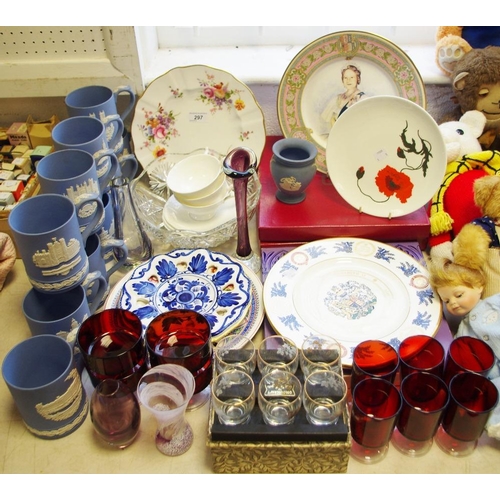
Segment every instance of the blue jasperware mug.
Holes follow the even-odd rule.
[[[90,235],[98,229],[104,218],[104,207],[100,192],[99,181],[93,156],[86,151],[74,149],[68,149],[54,152],[41,159],[37,166],[37,173],[40,185],[40,192],[60,194],[69,198],[75,206],[84,243]]]
[[[69,93],[65,99],[66,108],[70,117],[79,116],[88,116],[96,118],[105,124],[106,128],[106,135],[109,145],[117,154],[123,151],[124,145],[122,133],[124,129],[123,122],[133,109],[136,101],[136,96],[130,86],[120,86],[113,90],[104,86],[92,85],[79,88]],[[122,112],[118,112],[118,99],[120,95],[126,95],[128,101]],[[117,125],[121,122],[121,126]]]
[[[2,366],[2,374],[19,412],[28,430],[37,437],[45,439],[55,439],[64,437],[78,429],[85,420],[89,406],[87,397],[75,363],[72,346],[62,338],[55,335],[37,335],[24,340],[12,348],[5,357]]]
[[[119,161],[113,150],[113,145],[108,143],[105,126],[101,121],[96,118],[85,116],[77,116],[65,119],[58,123],[52,131],[52,138],[55,151],[70,149],[78,149],[86,151],[92,155],[96,163],[101,193],[104,191],[109,181],[116,175],[120,168]]]
[[[48,293],[63,292],[82,284],[89,271],[89,264],[77,217],[75,206],[71,200],[60,194],[41,194],[26,199],[15,206],[9,215],[8,222],[21,257],[29,280],[32,286],[40,292]]]

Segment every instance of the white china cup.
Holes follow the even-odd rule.
[[[198,154],[187,157],[174,165],[168,174],[166,180],[168,187],[174,196],[182,203],[212,194],[215,191],[225,182],[225,176],[222,170],[221,163],[216,158],[209,155],[202,154]]]

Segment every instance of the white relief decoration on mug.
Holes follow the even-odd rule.
[[[89,265],[87,260],[86,266],[76,274],[70,278],[63,281],[52,283],[45,283],[30,279],[31,284],[36,288],[40,290],[47,291],[58,291],[70,288],[76,284],[80,284],[84,278],[88,273]]]
[[[37,403],[35,406],[37,413],[47,420],[58,421],[62,421],[72,417],[77,412],[83,397],[82,385],[76,368],[73,368],[64,381],[70,381],[70,385],[64,393],[57,396],[55,400],[47,403]]]
[[[88,198],[93,197],[100,194],[99,185],[96,179],[91,178],[80,184],[75,185],[77,186],[71,186],[66,189],[66,196],[70,199],[76,204]]]
[[[73,318],[71,320],[70,330],[69,331],[61,330],[57,332],[56,336],[60,337],[67,341],[68,343],[72,343],[76,339],[76,335],[81,324],[77,319]],[[88,316],[86,314],[82,320],[82,322],[86,320]]]
[[[85,203],[84,205],[79,208],[78,215],[79,219],[85,219],[93,215],[97,210],[97,203],[94,201],[90,203]]]
[[[42,270],[42,276],[67,275],[81,260],[81,256],[78,255],[80,251],[81,246],[77,239],[73,238],[67,244],[64,238],[57,239],[53,237],[51,242],[47,243],[47,249],[37,250],[32,257],[33,263],[39,268],[48,270]],[[53,267],[60,265],[54,269],[47,269]],[[72,260],[75,256],[79,256],[76,259]]]
[[[26,426],[30,432],[37,436],[48,438],[62,436],[68,433],[80,425],[85,419],[87,415],[89,403],[87,399],[84,404],[82,410],[78,416],[73,421],[66,425],[60,428],[48,431],[44,431],[33,428],[25,423]]]

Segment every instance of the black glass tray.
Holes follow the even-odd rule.
[[[324,425],[314,425],[308,422],[303,405],[291,424],[272,426],[265,423],[256,398],[255,406],[247,423],[233,426],[222,424],[211,407],[211,432],[212,440],[219,441],[250,441],[254,442],[271,441],[287,441],[300,442],[323,441],[347,441],[349,433],[347,410],[336,424]],[[257,390],[261,376],[257,369],[252,376]],[[299,368],[295,375],[303,382],[303,375]]]

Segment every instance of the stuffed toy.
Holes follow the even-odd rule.
[[[486,121],[483,133],[479,140],[483,149],[500,149],[500,109],[500,46],[490,46],[483,49],[474,49],[467,53],[457,62],[451,75],[453,89],[455,97],[462,113],[472,110],[479,110],[485,115]]]
[[[500,175],[500,151],[482,151],[478,138],[481,134],[486,120],[483,114],[476,110],[465,113],[459,121],[446,122],[438,126],[446,146],[448,164],[440,187],[433,197],[429,206],[430,232],[429,244],[431,257],[436,258],[440,257],[450,259],[452,253],[451,242],[465,224],[483,215],[479,207],[475,204],[473,186],[475,181],[483,176]]]
[[[473,255],[479,263],[477,267],[482,270],[486,278],[486,282],[482,294],[483,299],[500,293],[500,241],[499,237],[500,227],[496,225],[500,223],[500,176],[486,176],[476,180],[473,187],[475,203],[483,215],[464,225],[453,241],[453,255],[464,254]]]
[[[466,54],[474,49],[481,49],[490,46],[500,46],[500,27],[494,26],[439,26],[436,35],[436,62],[438,67],[445,75],[450,76],[453,72],[458,61]]]

